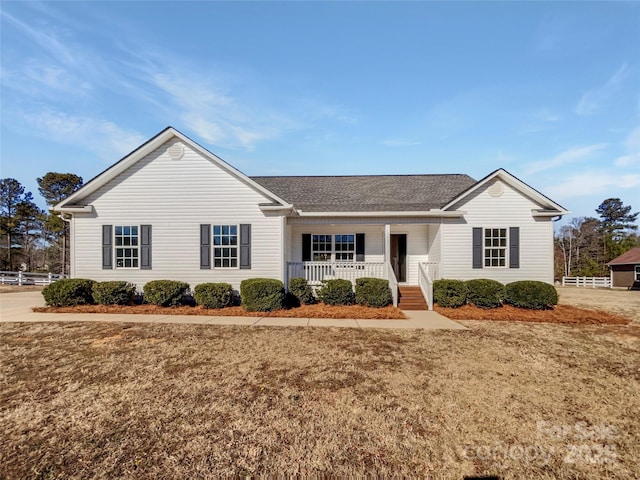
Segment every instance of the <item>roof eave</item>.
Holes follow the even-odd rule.
[[[58,205],[50,207],[50,211],[54,212],[69,213],[93,213],[93,205],[74,205],[63,207],[58,207],[59,203]]]
[[[535,217],[553,217],[566,215],[572,212],[565,210],[560,211],[552,210],[539,210],[533,209],[532,212],[532,216]]]
[[[417,211],[357,211],[351,212],[339,211],[335,212],[327,211],[311,212],[307,211],[297,210],[298,216],[309,217],[429,217],[436,218],[440,217],[453,218],[458,218],[463,216],[468,212],[459,210],[451,211],[445,211],[438,209],[439,210]]]
[[[294,208],[292,204],[276,205],[265,205],[259,204],[258,206],[261,211],[266,212],[282,212],[286,214],[294,213]]]

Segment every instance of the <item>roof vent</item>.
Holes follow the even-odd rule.
[[[168,148],[168,153],[171,159],[173,160],[177,160],[181,159],[184,155],[184,146],[179,143],[175,143]]]
[[[493,183],[488,189],[488,193],[493,197],[500,197],[504,192],[504,188],[502,182],[496,181],[498,182]]]

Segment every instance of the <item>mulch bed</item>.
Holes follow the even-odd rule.
[[[507,305],[493,309],[483,309],[470,304],[457,308],[443,308],[436,304],[433,310],[453,320],[476,320],[507,321],[574,324],[591,325],[605,324],[614,325],[624,325],[629,324],[630,320],[621,316],[602,311],[585,309],[567,305],[558,305],[548,310],[531,310],[518,308]]]
[[[332,306],[321,304],[305,305],[295,308],[270,312],[247,312],[240,306],[229,307],[221,309],[207,309],[201,306],[162,307],[149,304],[126,306],[85,305],[73,307],[39,307],[33,308],[33,312],[58,313],[101,313],[124,314],[187,315],[230,316],[302,318],[356,319],[405,319],[406,317],[400,309],[391,306],[380,308],[370,308],[357,305],[349,306]]]
[[[390,306],[382,308],[370,308],[357,305],[349,306],[331,306],[320,303],[313,305],[304,305],[299,307],[271,312],[247,312],[240,306],[229,307],[221,309],[208,309],[198,306],[161,307],[149,304],[126,306],[85,305],[73,307],[34,307],[33,312],[60,313],[92,313],[127,314],[186,315],[230,316],[303,318],[357,319],[405,319],[406,317],[400,309]],[[457,308],[445,308],[435,305],[435,311],[453,320],[480,320],[595,325],[603,324],[614,325],[629,325],[630,320],[618,315],[602,311],[585,309],[567,305],[560,305],[548,310],[531,310],[518,308],[507,305],[493,309],[484,309],[471,305],[467,305]]]

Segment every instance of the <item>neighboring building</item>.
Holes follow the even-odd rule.
[[[623,287],[630,288],[632,287],[640,289],[640,247],[635,247],[607,263],[610,268],[612,287]]]
[[[304,276],[312,282],[335,277],[352,279],[370,275],[389,279],[396,295],[395,284],[421,286],[423,293],[429,297],[433,278],[491,278],[505,283],[526,279],[553,282],[553,220],[568,213],[564,208],[501,168],[478,182],[466,175],[411,175],[248,177],[176,130],[168,127],[56,206],[55,210],[71,213],[71,276],[100,280],[127,280],[140,286],[153,279],[174,279],[189,282],[192,287],[201,282],[230,282],[236,289],[244,278],[269,277],[286,281],[293,276]]]

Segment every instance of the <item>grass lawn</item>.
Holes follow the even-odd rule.
[[[581,326],[473,321],[468,331],[410,331],[361,329],[230,327],[191,325],[72,323],[0,324],[0,475],[4,478],[206,478],[215,475],[396,475],[459,478],[463,476],[498,475],[504,478],[637,478],[640,472],[640,329],[636,326]]]

